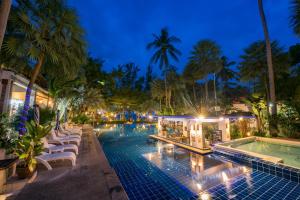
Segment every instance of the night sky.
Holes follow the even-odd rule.
[[[177,68],[180,73],[186,63],[192,48],[195,43],[202,39],[211,39],[216,41],[222,48],[222,53],[234,61],[238,61],[243,49],[253,42],[259,39],[263,39],[263,33],[256,0],[142,0],[68,0],[69,4],[76,9],[79,15],[81,23],[86,32],[86,38],[88,42],[88,50],[91,55],[105,60],[105,69],[110,70],[119,64],[123,64],[129,62],[134,62],[141,67],[141,73],[145,73],[145,69],[149,62],[152,52],[146,51],[146,44],[152,40],[152,33],[158,33],[162,27],[168,27],[170,33],[178,37],[183,41],[177,47],[182,53],[179,63],[173,63]],[[290,4],[290,0],[264,0],[264,6],[270,33],[271,40],[278,40],[283,47],[287,48],[291,45],[300,41],[294,34],[289,26]],[[156,75],[160,75],[157,66],[154,70]]]

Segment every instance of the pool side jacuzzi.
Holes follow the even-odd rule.
[[[295,141],[291,141],[280,139],[267,138],[252,136],[254,137],[250,137],[233,140],[232,141],[216,145],[216,149],[234,152],[243,154],[263,160],[268,161],[274,163],[292,167],[300,169],[300,142]]]

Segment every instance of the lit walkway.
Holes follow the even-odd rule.
[[[50,171],[43,170],[39,171],[37,179],[33,183],[26,186],[15,199],[20,200],[39,199],[48,200],[58,200],[62,199],[79,200],[87,199],[91,200],[96,199],[106,200],[115,199],[121,200],[128,199],[115,173],[109,165],[105,157],[101,147],[96,137],[92,134],[92,129],[90,128],[84,130],[76,167],[72,169],[69,164],[55,163],[59,166]]]

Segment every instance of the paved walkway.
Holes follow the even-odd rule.
[[[17,195],[15,199],[20,200],[38,199],[49,200],[61,200],[59,199],[68,200],[80,200],[87,199],[91,200],[95,199],[108,200],[114,199],[121,200],[126,200],[128,198],[117,176],[114,171],[109,165],[101,146],[96,137],[92,132],[92,128],[85,128],[83,134],[78,157],[76,167],[72,168],[68,162],[57,162],[54,164],[55,168],[51,171],[48,171],[39,167],[38,177],[33,183],[26,185],[24,189]]]

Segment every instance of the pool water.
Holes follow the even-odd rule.
[[[300,148],[298,147],[290,146],[286,145],[282,145],[270,143],[259,141],[254,141],[256,142],[252,142],[240,145],[233,147],[235,148],[248,151],[266,155],[282,158],[284,163],[288,165],[300,168]]]
[[[168,144],[157,141],[149,141],[148,135],[156,133],[156,128],[152,125],[133,125],[117,125],[107,130],[98,137],[110,164],[115,170],[130,199],[187,199],[196,198],[198,194],[214,186],[221,184],[234,177],[236,177],[250,170],[243,166],[233,163],[213,154],[203,156]]]

